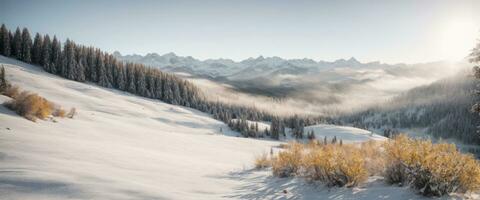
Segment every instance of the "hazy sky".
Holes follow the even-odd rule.
[[[213,58],[230,58],[236,60],[260,56],[278,56],[286,58],[309,58],[329,61],[353,56],[362,61],[371,61],[378,60],[389,63],[404,62],[411,63],[450,59],[460,59],[466,56],[480,35],[480,1],[403,0],[393,1],[386,0],[370,1],[283,1],[279,0],[239,1],[220,0],[216,1],[106,1],[64,0],[60,1],[42,0],[0,0],[0,21],[12,29],[18,26],[27,27],[33,32],[55,34],[62,39],[70,38],[79,43],[96,46],[111,52],[117,50],[124,54],[143,54],[154,52],[161,54],[172,52],[185,56],[191,56],[202,59]]]

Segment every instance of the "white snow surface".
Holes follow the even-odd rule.
[[[379,135],[367,130],[352,127],[344,126],[340,126],[324,124],[310,126],[304,127],[304,133],[308,133],[312,130],[314,131],[316,139],[322,140],[325,136],[330,142],[335,136],[339,140],[341,140],[346,143],[363,142],[370,140],[386,140],[387,138]]]
[[[0,63],[6,67],[7,79],[12,83],[22,88],[36,93],[66,108],[75,107],[78,113],[72,120],[68,118],[33,122],[27,120],[0,105],[0,199],[16,200],[41,199],[183,199],[395,199],[417,199],[422,198],[405,187],[393,187],[376,180],[359,188],[327,188],[320,185],[308,184],[300,178],[281,179],[273,177],[269,171],[251,170],[254,156],[267,151],[280,142],[228,136],[232,134],[226,125],[201,112],[187,108],[166,104],[159,101],[143,98],[114,90],[102,88],[91,84],[74,82],[43,72],[40,68],[0,56]],[[0,95],[0,103],[10,99]],[[358,138],[348,136],[345,140]],[[342,129],[346,136],[348,129]],[[225,134],[220,133],[220,126]]]

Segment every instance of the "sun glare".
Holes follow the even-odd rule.
[[[479,30],[475,23],[469,18],[455,18],[448,21],[444,24],[443,29],[439,34],[440,38],[439,39],[440,49],[443,57],[448,60],[453,60],[457,61],[465,58],[468,54],[471,48],[473,48],[472,44],[475,44],[475,41],[478,37]]]

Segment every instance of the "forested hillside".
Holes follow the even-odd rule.
[[[357,127],[383,131],[387,134],[398,132],[398,129],[413,128],[425,128],[425,132],[437,138],[453,138],[458,139],[465,143],[472,144],[480,144],[480,139],[476,131],[476,125],[479,119],[478,115],[471,112],[471,107],[478,98],[473,93],[476,85],[476,81],[468,72],[464,72],[452,77],[440,80],[426,86],[417,87],[390,100],[383,105],[350,115],[341,117],[341,121],[345,123],[350,123]]]
[[[47,72],[72,80],[83,82],[93,82],[103,87],[112,88],[149,98],[161,100],[167,103],[189,107],[211,114],[214,118],[224,122],[240,132],[246,137],[266,136],[276,139],[285,134],[284,130],[285,126],[298,130],[295,137],[303,139],[303,127],[314,124],[324,119],[322,118],[314,118],[301,116],[279,117],[253,107],[233,105],[226,103],[208,101],[195,85],[173,74],[167,73],[155,68],[136,63],[119,61],[112,55],[94,47],[77,44],[68,38],[63,45],[54,35],[52,40],[48,34],[43,36],[38,33],[32,38],[27,28],[17,28],[13,34],[4,24],[0,29],[0,54],[42,67]],[[265,135],[263,130],[256,130],[256,134],[252,134],[252,129],[244,124],[245,120],[258,121],[272,121],[272,130]],[[232,123],[232,119],[241,119],[236,123]]]

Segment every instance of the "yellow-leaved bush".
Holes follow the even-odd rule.
[[[279,152],[277,156],[273,157],[271,161],[272,169],[274,175],[280,177],[286,177],[296,175],[302,164],[301,162],[303,155],[303,145],[302,145],[298,143],[292,143],[287,146],[286,147],[285,151],[283,151]]]
[[[365,166],[365,159],[363,158],[358,146],[352,145],[347,145],[327,144],[308,149],[304,157],[303,161],[304,173],[303,171],[304,176],[310,180],[324,182],[330,186],[355,186],[364,181],[368,177],[368,172]]]
[[[463,154],[458,151],[454,144],[448,144],[444,143],[434,144],[428,140],[422,140],[409,138],[404,135],[400,135],[391,140],[386,142],[384,146],[386,155],[386,164],[385,177],[387,182],[392,183],[404,183],[408,184],[426,196],[440,196],[454,192],[463,193],[480,189],[480,166],[477,160],[471,154]]]
[[[311,181],[318,181],[323,182],[330,186],[356,186],[367,180],[368,176],[383,175],[388,183],[399,183],[411,186],[425,196],[440,196],[454,192],[463,193],[480,189],[480,164],[472,155],[459,152],[453,144],[439,143],[434,145],[431,141],[410,138],[405,135],[400,135],[390,140],[384,141],[370,141],[352,144],[324,144],[320,142],[311,142],[307,144],[291,143],[283,150],[271,158],[271,163],[273,174],[278,177],[299,176]]]
[[[36,121],[36,119],[44,119],[51,115],[63,117],[62,113],[66,113],[63,109],[57,106],[53,103],[40,96],[37,94],[26,91],[18,92],[21,90],[15,86],[11,86],[7,88],[7,89],[5,94],[12,98],[12,100],[6,103],[6,106],[20,115],[32,121]]]

